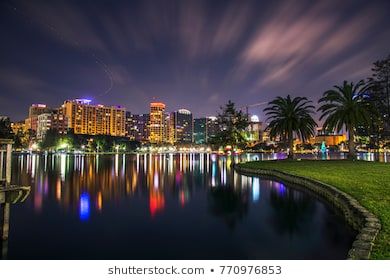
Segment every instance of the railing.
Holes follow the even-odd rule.
[[[12,147],[13,141],[8,139],[0,139],[0,187],[4,187],[8,185],[10,185],[11,179],[11,167]]]

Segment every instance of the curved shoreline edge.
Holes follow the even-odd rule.
[[[237,172],[244,175],[257,176],[267,176],[279,179],[287,183],[297,184],[314,192],[324,199],[333,206],[341,210],[347,222],[359,231],[346,259],[363,260],[369,259],[371,254],[375,239],[381,228],[381,224],[379,219],[365,208],[353,197],[341,191],[335,187],[316,180],[294,175],[273,169],[254,169],[241,167],[239,163],[232,166]]]

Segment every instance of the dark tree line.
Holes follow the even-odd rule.
[[[369,96],[369,100],[371,104],[371,117],[370,122],[365,134],[371,134],[376,143],[382,140],[388,140],[390,137],[390,53],[386,58],[378,61],[374,62],[372,70],[372,76],[368,80],[371,87]]]
[[[140,147],[140,143],[136,141],[132,141],[125,137],[116,137],[108,135],[90,135],[74,134],[72,130],[70,130],[65,134],[60,134],[55,130],[48,130],[44,139],[40,144],[40,148],[47,150],[56,150],[60,149],[69,150],[82,150],[90,152],[113,152],[117,151],[117,150],[121,152],[126,151],[133,151]]]

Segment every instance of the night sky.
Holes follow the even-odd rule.
[[[53,107],[61,105],[65,99],[92,98],[95,103],[124,106],[133,113],[147,112],[150,100],[155,99],[166,103],[168,112],[186,107],[196,116],[215,115],[219,107],[229,99],[241,106],[270,100],[279,95],[304,95],[317,101],[323,91],[345,80],[357,81],[368,76],[373,62],[390,54],[390,1],[343,1],[339,0],[313,1],[126,1],[95,1],[2,1],[0,5],[0,115],[8,115],[14,120],[25,119],[30,103],[45,103]],[[251,113],[259,113],[259,109],[254,109]]]

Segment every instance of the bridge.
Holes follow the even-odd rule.
[[[1,249],[1,258],[5,259],[7,255],[8,246],[8,242],[10,223],[10,205],[13,204],[23,202],[26,200],[31,190],[31,186],[17,186],[11,184],[11,172],[12,150],[13,141],[8,139],[0,139],[0,227]]]

